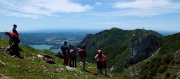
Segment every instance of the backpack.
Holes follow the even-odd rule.
[[[84,53],[83,49],[78,49],[79,56],[82,58],[84,57]]]
[[[59,52],[56,56],[62,59],[65,57],[63,56],[62,53]]]
[[[102,57],[102,61],[103,59],[102,64],[104,66],[108,65],[107,64],[107,62],[105,58],[106,57]]]
[[[55,64],[55,63],[54,59],[50,58],[51,59],[47,59],[46,62],[51,64]]]
[[[70,57],[75,57],[76,56],[75,51],[74,49],[70,49],[69,53],[70,55]]]
[[[45,54],[43,55],[45,60],[46,60],[46,62],[51,64],[55,64],[55,62],[53,58],[54,57],[49,56],[51,55]]]

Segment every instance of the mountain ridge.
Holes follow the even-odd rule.
[[[178,33],[166,36],[163,36],[154,31],[150,30],[141,29],[129,30],[124,30],[117,28],[111,28],[113,29],[105,30],[101,31],[95,34],[88,34],[84,39],[79,46],[82,46],[88,44],[87,50],[89,55],[89,61],[93,63],[88,63],[87,67],[89,71],[97,71],[96,66],[92,60],[98,48],[105,52],[108,62],[108,68],[113,67],[115,68],[111,73],[109,70],[108,74],[112,76],[115,79],[131,79],[129,78],[136,79],[154,79],[167,78],[172,79],[179,78],[180,73],[179,68],[180,70],[180,59],[178,50],[180,50],[180,33]],[[24,50],[20,53],[26,58],[22,59],[14,58],[8,55],[0,55],[0,60],[6,65],[0,64],[0,78],[7,77],[10,79],[17,79],[22,78],[27,79],[31,78],[36,79],[42,79],[46,78],[55,79],[63,78],[68,79],[72,78],[75,79],[85,79],[83,78],[92,79],[96,78],[101,79],[107,79],[112,78],[107,76],[99,77],[95,76],[88,72],[84,72],[78,69],[79,71],[67,71],[63,65],[61,65],[62,61],[58,58],[56,58],[54,54],[50,52],[45,50],[41,51],[40,50],[36,50],[30,47],[19,46]],[[55,58],[57,64],[52,65],[47,63],[43,60],[37,57],[38,54],[45,54],[45,53],[49,54]],[[137,59],[142,56],[137,56],[138,52],[133,52],[134,50],[147,52],[148,57],[137,62],[132,62]],[[8,41],[0,38],[0,47],[8,47]],[[132,41],[134,35],[136,38]],[[92,47],[96,45],[98,47]],[[83,74],[79,73],[82,72]]]

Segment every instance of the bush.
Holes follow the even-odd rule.
[[[162,63],[165,64],[169,64],[171,62],[172,58],[171,56],[166,54],[166,56],[165,54],[162,58]]]
[[[159,73],[161,73],[165,72],[167,68],[166,65],[161,65],[158,70]]]
[[[177,75],[173,75],[169,78],[172,79],[177,79]]]
[[[164,77],[169,78],[171,74],[168,72],[166,72],[164,76]]]
[[[152,76],[156,76],[157,71],[157,67],[153,67],[151,70],[151,74]]]
[[[180,57],[176,59],[175,62],[176,64],[180,64]]]

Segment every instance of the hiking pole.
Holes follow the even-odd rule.
[[[7,53],[8,50],[9,52],[12,47],[14,43],[13,43],[9,46],[8,46],[4,52],[4,54]]]
[[[10,47],[12,46],[8,46],[4,52],[4,54],[8,52],[9,50],[10,52]]]

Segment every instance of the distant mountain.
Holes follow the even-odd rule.
[[[150,30],[141,29],[129,30],[124,30],[117,28],[112,28],[108,30],[104,30],[98,33],[94,34],[88,34],[82,41],[79,46],[87,46],[87,50],[89,55],[89,61],[90,61],[94,60],[92,59],[95,55],[96,54],[98,49],[101,49],[107,56],[108,66],[110,67],[114,66],[116,72],[120,72],[132,65],[151,56],[157,49],[159,49],[162,44],[162,35],[154,31]]]
[[[165,36],[171,35],[179,32],[176,31],[156,31],[159,33],[164,36]]]
[[[20,31],[20,33],[69,33],[73,32],[76,33],[80,32],[83,33],[81,32],[88,33],[92,33],[92,34],[96,33],[100,31],[100,29],[48,29],[46,30],[41,30],[27,31]]]

